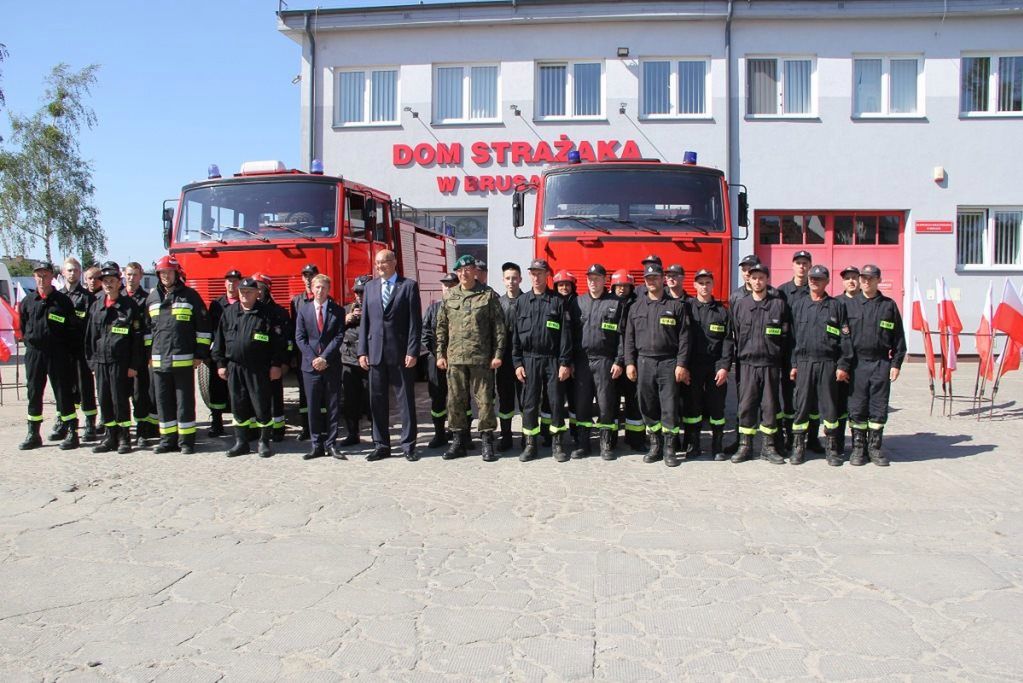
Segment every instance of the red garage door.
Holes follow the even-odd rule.
[[[756,252],[762,261],[771,266],[772,284],[778,286],[792,278],[791,264],[793,252],[804,249],[812,254],[814,263],[826,265],[832,272],[830,291],[833,295],[843,291],[839,270],[848,265],[861,266],[868,263],[876,264],[882,271],[880,289],[901,307],[904,291],[903,277],[905,211],[755,211]]]

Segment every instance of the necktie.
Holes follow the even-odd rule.
[[[322,332],[324,325],[323,315],[323,311],[322,306],[317,306],[317,323],[318,331]]]
[[[388,280],[384,282],[382,294],[382,307],[386,309],[389,303],[391,296],[391,282]]]

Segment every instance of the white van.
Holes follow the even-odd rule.
[[[9,303],[13,303],[13,283],[8,269],[6,265],[0,262],[0,296]]]

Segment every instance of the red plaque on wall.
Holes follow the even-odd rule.
[[[915,232],[919,234],[953,234],[953,221],[915,221]]]

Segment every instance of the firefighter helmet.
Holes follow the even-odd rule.
[[[163,270],[172,270],[180,275],[182,271],[180,264],[175,257],[169,255],[165,255],[158,260],[154,265],[154,269],[157,273]]]
[[[554,277],[553,282],[556,285],[562,282],[569,282],[574,285],[576,284],[575,278],[568,270],[562,269],[557,272]]]
[[[613,273],[611,280],[611,285],[634,285],[633,279],[629,272],[624,269],[619,269]]]
[[[251,275],[252,279],[256,280],[256,282],[264,284],[269,288],[272,284],[272,280],[269,276],[264,273],[260,272],[256,272]]]

